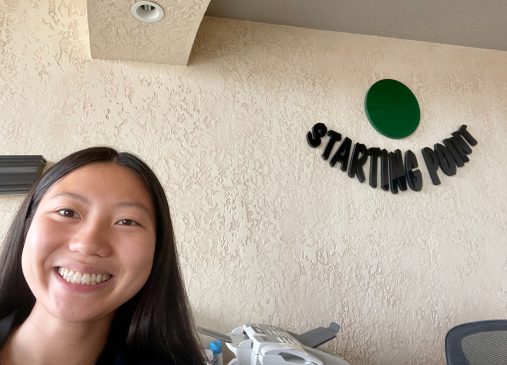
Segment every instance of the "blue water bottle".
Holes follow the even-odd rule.
[[[213,354],[213,365],[223,365],[222,348],[222,344],[221,340],[217,339],[217,340],[210,342],[209,347],[212,350]]]

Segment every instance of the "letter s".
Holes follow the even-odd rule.
[[[325,124],[323,123],[318,123],[313,126],[312,131],[307,133],[307,141],[310,146],[314,148],[318,147],[321,143],[321,138],[325,136],[327,132],[327,128]]]

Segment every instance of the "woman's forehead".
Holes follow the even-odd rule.
[[[63,193],[72,194],[91,199],[96,197],[108,200],[121,199],[127,201],[139,201],[147,205],[152,209],[152,200],[149,192],[145,184],[137,174],[128,168],[112,162],[89,163],[67,174],[52,185],[45,194],[44,198]]]

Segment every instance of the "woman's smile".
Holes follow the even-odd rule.
[[[92,286],[108,281],[111,277],[111,275],[107,273],[96,273],[75,271],[71,269],[64,267],[60,267],[56,269],[62,279],[69,283]]]

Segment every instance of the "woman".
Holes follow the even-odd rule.
[[[54,165],[35,183],[18,212],[4,241],[0,257],[0,365],[41,364],[89,365],[124,364],[203,364],[202,350],[196,339],[178,262],[168,204],[163,188],[150,168],[136,156],[97,146],[74,153]]]

